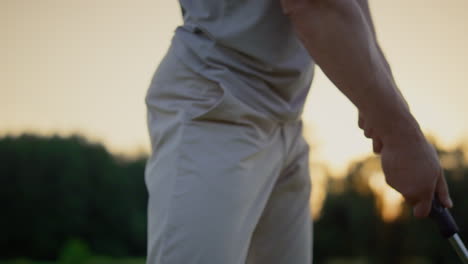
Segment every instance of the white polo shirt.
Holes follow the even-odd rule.
[[[282,11],[280,0],[179,0],[183,12],[184,24],[176,29],[172,44],[174,52],[186,65],[205,78],[218,82],[221,86],[246,103],[280,121],[299,119],[313,78],[314,62],[295,34],[288,18]]]

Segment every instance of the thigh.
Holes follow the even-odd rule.
[[[290,263],[301,264],[308,264],[312,263],[312,222],[310,206],[309,207],[311,185],[309,173],[309,147],[300,132],[295,133],[290,133],[292,143],[288,161],[282,171],[274,187],[265,209],[254,232],[248,255],[247,264],[260,264],[264,263],[277,264],[286,264]],[[288,129],[285,130],[286,138],[288,138]]]
[[[245,137],[245,128],[215,123],[192,124],[188,123],[181,126],[181,134],[174,143],[175,149],[169,153],[160,153],[159,157],[148,162],[146,173],[149,195],[148,221],[149,234],[148,263],[154,264],[189,263],[211,263],[240,264],[244,262],[252,233],[273,187],[275,175],[280,170],[269,162],[277,159],[274,141],[259,148],[260,142]]]

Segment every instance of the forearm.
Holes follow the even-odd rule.
[[[375,34],[360,6],[355,0],[298,0],[291,2],[291,0],[284,0],[283,5],[293,24],[296,31],[310,54],[328,77],[358,108],[372,127],[375,133],[385,142],[404,133],[419,135],[420,131],[417,123],[411,115],[404,99],[399,92],[394,81],[389,67],[375,40]]]
[[[355,0],[358,4],[366,19],[366,21],[370,28],[373,36],[375,40],[379,54],[382,60],[387,71],[387,73],[390,77],[400,95],[404,98],[397,86],[395,81],[393,75],[391,68],[378,42],[377,36],[369,6],[368,0]],[[408,107],[409,107],[407,103],[405,102]]]

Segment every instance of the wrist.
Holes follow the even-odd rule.
[[[393,119],[393,121],[388,122],[385,128],[382,132],[381,137],[384,146],[396,146],[405,144],[409,144],[421,142],[426,140],[422,132],[418,123],[412,115],[408,112]]]

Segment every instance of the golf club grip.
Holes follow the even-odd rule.
[[[430,216],[437,224],[441,233],[445,238],[449,238],[453,236],[455,234],[459,232],[459,229],[456,223],[448,209],[444,207],[441,203],[438,198],[434,198],[431,209]]]

